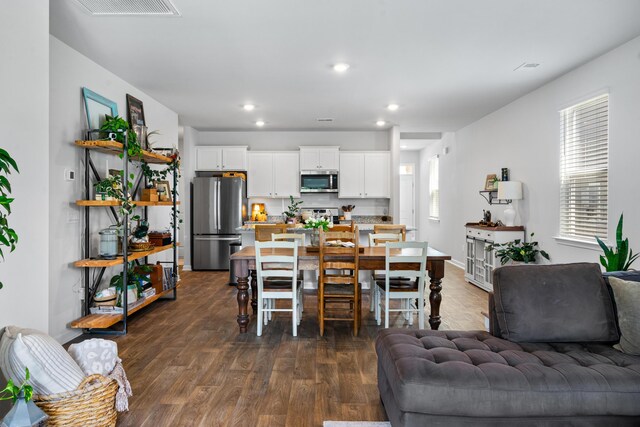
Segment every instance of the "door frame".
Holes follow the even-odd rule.
[[[412,207],[412,225],[417,231],[416,216],[416,206],[417,208],[416,201],[416,163],[400,163],[399,167],[406,166],[412,166],[412,174],[400,175],[403,176],[412,176],[412,192],[413,196]],[[402,207],[402,201],[399,193],[399,203]]]

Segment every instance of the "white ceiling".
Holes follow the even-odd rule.
[[[172,0],[181,17],[91,17],[72,0],[50,0],[51,34],[179,113],[181,123],[201,129],[255,129],[254,121],[261,118],[268,123],[263,129],[376,129],[375,120],[383,119],[405,130],[438,131],[457,130],[581,64],[640,34],[640,0],[225,0]],[[352,64],[347,74],[337,75],[330,66],[337,62]],[[512,71],[523,62],[541,63],[537,68]],[[240,108],[244,102],[255,102],[257,109],[249,114]],[[401,105],[397,112],[386,111],[385,106],[391,102]],[[315,122],[318,117],[333,117],[335,121],[329,124]]]

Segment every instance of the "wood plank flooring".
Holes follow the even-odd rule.
[[[134,392],[130,402],[130,411],[119,416],[118,426],[321,426],[324,420],[385,420],[386,416],[379,400],[374,342],[378,327],[368,309],[368,291],[363,299],[363,319],[360,337],[353,337],[349,325],[343,322],[328,322],[324,338],[318,335],[315,293],[305,293],[305,312],[296,338],[291,336],[290,313],[276,313],[260,338],[255,335],[255,319],[250,324],[249,333],[240,335],[235,319],[236,311],[236,289],[226,285],[228,272],[183,272],[177,301],[158,302],[131,318],[128,336],[115,338]],[[479,311],[486,309],[487,293],[463,281],[463,271],[447,263],[443,284],[442,329],[483,329],[483,319]],[[393,313],[392,318],[397,326],[402,327],[401,318]]]

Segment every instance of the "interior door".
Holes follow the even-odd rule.
[[[399,195],[400,211],[400,223],[408,226],[415,227],[415,202],[414,179],[414,174],[407,174],[405,175],[400,175],[400,191]]]

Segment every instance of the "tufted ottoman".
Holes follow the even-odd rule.
[[[613,316],[607,304],[606,286],[596,265],[596,277],[589,278],[587,273],[584,280],[595,280],[594,287],[586,293],[597,295],[591,301],[584,299],[582,309],[593,313],[604,307],[601,317],[593,316],[593,324],[589,324],[589,312],[576,321],[572,312],[562,301],[563,282],[553,275],[570,273],[566,283],[576,281],[577,275],[571,268],[533,271],[535,277],[554,287],[546,293],[552,302],[560,301],[558,312],[538,304],[538,316],[546,310],[545,319],[553,318],[558,326],[551,331],[540,331],[540,327],[528,329],[532,322],[539,326],[541,322],[534,319],[512,318],[521,297],[528,298],[529,305],[538,303],[532,294],[541,290],[531,283],[521,289],[511,281],[510,274],[521,276],[527,267],[515,267],[518,271],[498,273],[496,290],[496,301],[490,300],[490,309],[494,317],[492,334],[482,331],[443,331],[392,329],[380,331],[376,341],[379,392],[392,426],[511,426],[515,425],[550,426],[640,426],[640,357],[626,354],[614,349],[611,342],[519,342],[522,337],[547,338],[553,341],[558,337],[570,338],[572,334],[595,336],[593,331],[599,329],[600,338],[611,338],[612,331],[607,316]],[[495,336],[503,336],[505,330],[510,331],[511,341]],[[576,286],[584,291],[589,287],[583,283]]]

